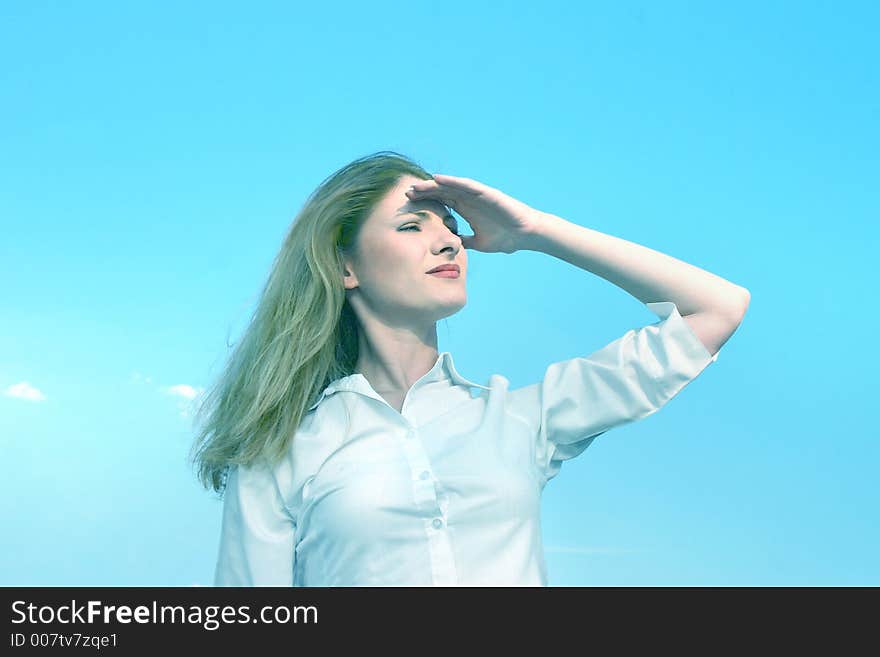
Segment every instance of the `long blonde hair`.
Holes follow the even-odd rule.
[[[358,359],[358,322],[346,298],[342,280],[343,258],[354,250],[359,229],[377,202],[406,174],[427,180],[433,177],[414,161],[394,151],[380,151],[351,162],[322,181],[293,220],[265,284],[249,324],[218,379],[201,400],[195,415],[199,428],[190,456],[202,485],[223,495],[229,466],[259,461],[275,464],[285,455],[304,415],[330,381],[352,374]]]

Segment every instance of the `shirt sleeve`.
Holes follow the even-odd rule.
[[[661,321],[627,332],[619,338],[589,355],[555,363],[549,366],[540,382],[511,392],[512,408],[521,415],[526,414],[535,430],[535,462],[544,483],[557,475],[564,461],[578,456],[600,435],[611,429],[646,417],[657,411],[676,395],[710,363],[717,360],[718,352],[713,357],[680,315],[675,302],[663,301],[644,304]]]
[[[231,466],[228,472],[223,505],[221,537],[214,581],[214,586],[293,586],[295,561],[295,523],[283,502],[272,471],[263,466],[239,466]]]

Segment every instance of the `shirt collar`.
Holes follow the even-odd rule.
[[[440,353],[433,367],[424,375],[413,384],[413,388],[431,382],[443,380],[451,380],[454,384],[479,388],[491,391],[489,387],[475,383],[461,376],[455,368],[451,352],[445,351]],[[325,398],[339,391],[353,391],[362,393],[374,398],[377,394],[361,372],[356,373],[337,379],[327,385],[316,402],[307,410],[310,411],[317,407]]]

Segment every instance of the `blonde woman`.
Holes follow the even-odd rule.
[[[221,534],[214,583],[218,586],[547,586],[539,517],[541,492],[565,461],[581,454],[601,433],[656,412],[717,358],[718,351],[740,324],[750,300],[747,289],[667,255],[535,209],[475,179],[430,173],[399,153],[384,151],[354,161],[324,180],[296,217],[276,259],[251,322],[198,415],[205,420],[194,449],[200,482],[224,495]],[[593,353],[549,365],[539,382],[510,391],[506,377],[494,373],[484,386],[461,376],[450,352],[438,352],[436,323],[465,306],[469,249],[489,253],[544,252],[602,277],[640,299],[661,321],[630,331]],[[473,235],[461,235],[449,207],[467,221]]]

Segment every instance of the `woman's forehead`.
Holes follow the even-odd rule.
[[[394,217],[405,215],[409,213],[413,213],[427,210],[441,217],[452,216],[451,210],[441,203],[436,201],[418,201],[414,203],[408,203],[400,207]]]
[[[389,193],[378,205],[372,214],[381,221],[395,221],[405,214],[421,211],[429,211],[440,217],[454,216],[450,208],[437,199],[421,199],[413,200],[408,198],[405,194],[408,184],[398,188]]]

